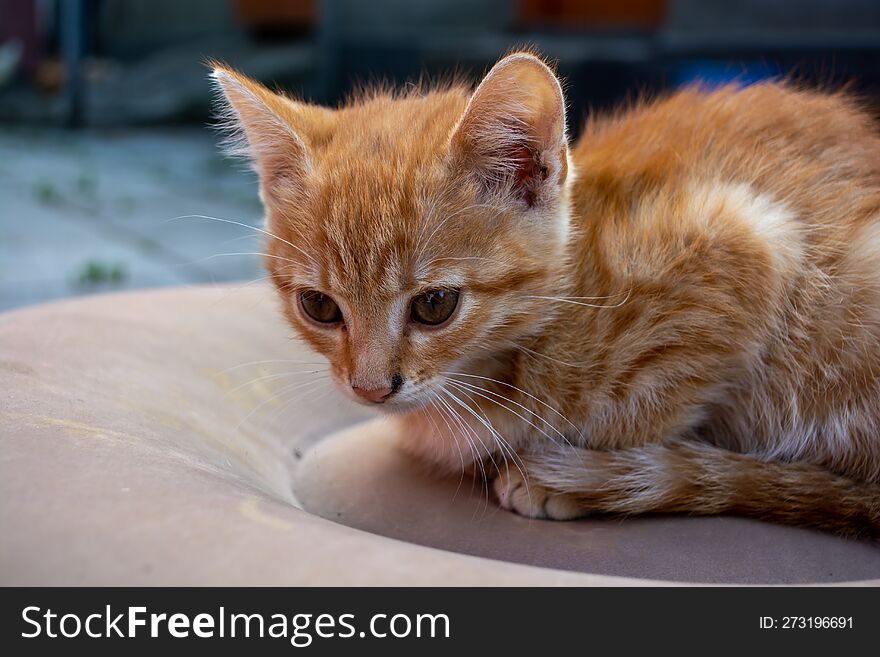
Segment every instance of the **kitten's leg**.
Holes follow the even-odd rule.
[[[542,505],[527,505],[513,487],[499,495],[504,506],[527,516],[563,519],[585,515],[591,512],[629,514],[656,512],[701,515],[728,513],[793,525],[811,526],[849,535],[880,536],[880,486],[865,484],[841,477],[819,466],[801,462],[789,463],[764,460],[697,442],[675,441],[622,450],[557,449],[525,458],[531,491],[537,491]]]

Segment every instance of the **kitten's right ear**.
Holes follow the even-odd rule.
[[[519,52],[505,57],[494,66],[476,89],[452,135],[451,144],[453,155],[460,166],[474,173],[487,189],[511,192],[529,207],[539,206],[557,194],[567,176],[567,141],[564,97],[561,86],[555,74],[539,57],[527,52]]]
[[[261,84],[237,72],[212,62],[211,76],[218,91],[219,115],[222,128],[228,130],[227,148],[232,154],[247,157],[259,174],[262,197],[267,203],[298,199],[303,194],[311,168],[306,145],[293,126],[303,122],[297,103],[271,91]]]

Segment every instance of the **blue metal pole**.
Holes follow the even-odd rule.
[[[82,91],[81,68],[85,47],[86,33],[86,11],[85,0],[62,0],[60,4],[60,42],[66,70],[65,99],[65,106],[64,119],[66,124],[72,127],[80,125],[82,121]]]

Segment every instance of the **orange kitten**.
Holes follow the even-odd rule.
[[[259,172],[270,238],[266,262],[292,327],[330,361],[335,382],[349,397],[395,415],[409,451],[449,469],[476,469],[491,477],[500,505],[527,516],[568,519],[594,512],[732,513],[856,534],[880,535],[880,137],[868,118],[850,100],[769,83],[710,91],[693,88],[618,115],[589,121],[579,142],[568,149],[563,92],[553,72],[532,53],[515,53],[501,60],[474,91],[462,86],[394,94],[375,92],[334,110],[292,101],[221,65],[213,73],[242,147]]]

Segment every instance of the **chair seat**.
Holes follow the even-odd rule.
[[[682,518],[588,519],[567,524],[524,519],[498,509],[478,484],[429,477],[395,449],[394,429],[335,392],[318,358],[292,337],[281,318],[273,292],[264,286],[178,288],[84,298],[4,313],[0,322],[0,585],[451,585],[579,585],[678,582],[754,583],[880,582],[880,549],[875,544],[737,518]]]

